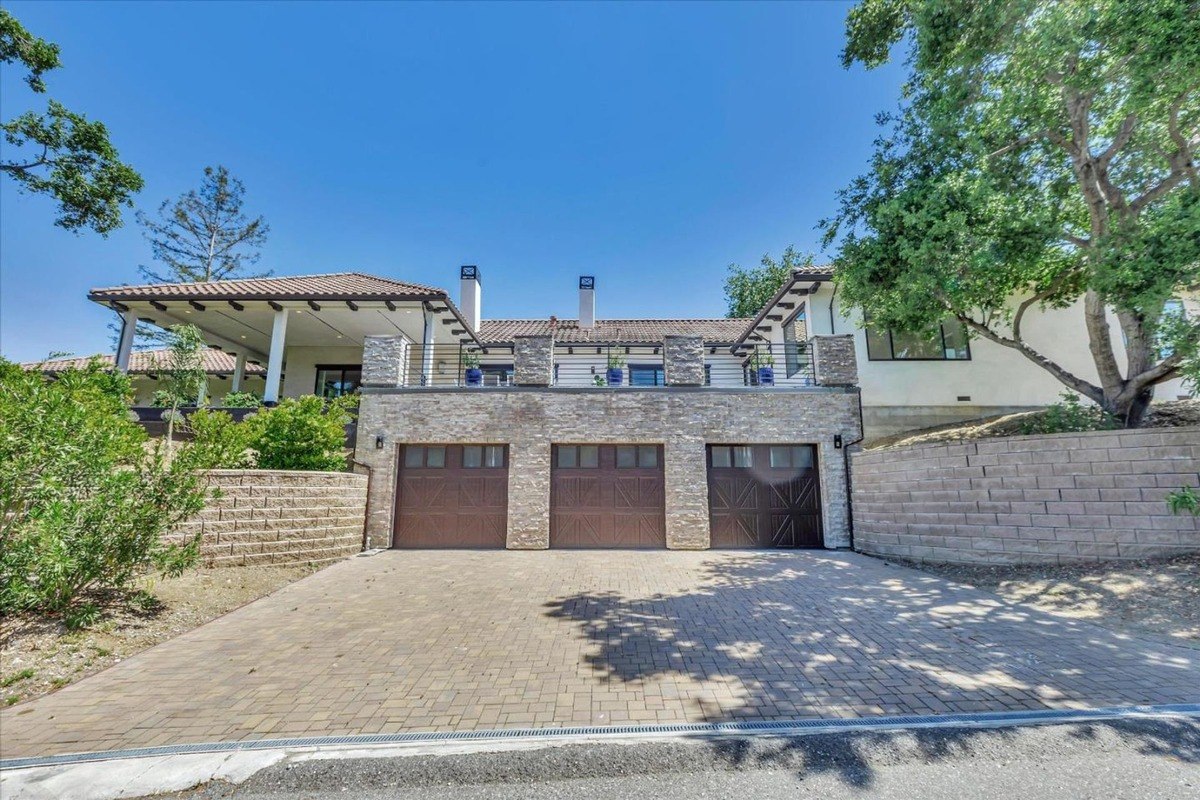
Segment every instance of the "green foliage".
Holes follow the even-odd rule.
[[[35,669],[31,668],[25,668],[0,680],[0,688],[7,688],[19,682],[33,677],[37,674]]]
[[[121,161],[104,125],[73,112],[55,100],[49,100],[46,113],[29,111],[0,124],[6,144],[6,156],[0,160],[0,171],[12,178],[23,191],[49,195],[57,200],[60,209],[55,224],[72,231],[88,227],[104,236],[122,224],[121,207],[132,207],[131,196],[141,190],[144,181],[133,168]],[[0,8],[0,64],[20,64],[28,71],[25,82],[32,91],[40,94],[46,91],[43,75],[60,66],[58,46],[33,36],[6,10]]]
[[[228,408],[259,408],[262,404],[262,398],[251,392],[231,392],[226,394],[221,403],[222,406]]]
[[[151,407],[158,408],[171,408],[179,405],[175,396],[171,391],[164,389],[157,389],[152,393],[150,401]]]
[[[775,363],[773,356],[766,352],[756,350],[751,354],[750,361],[751,368],[757,369],[767,367],[773,367]]]
[[[1082,402],[1079,396],[1069,392],[1063,392],[1061,402],[1050,405],[1045,411],[1031,417],[1022,424],[1022,434],[1050,434],[1104,430],[1110,430],[1120,427],[1116,419],[1100,407]]]
[[[244,185],[222,166],[204,168],[203,182],[198,190],[190,190],[174,201],[163,201],[155,220],[140,211],[137,217],[156,260],[165,267],[161,272],[140,266],[142,275],[153,282],[182,282],[215,281],[237,278],[261,277],[270,273],[248,274],[248,268],[259,260],[259,250],[267,239],[269,228],[263,217],[249,218],[242,212]]]
[[[184,420],[179,408],[194,406],[199,402],[202,389],[207,387],[207,377],[203,363],[204,338],[199,329],[193,325],[176,325],[167,332],[169,346],[165,355],[156,365],[164,379],[164,386],[153,394],[151,402],[154,407],[164,408],[163,418],[167,423],[166,446],[169,455],[173,451],[175,426]]]
[[[236,421],[227,412],[201,409],[188,416],[186,424],[192,435],[192,442],[180,455],[193,469],[238,469],[255,467],[257,459],[252,438],[255,430],[251,427]]]
[[[812,255],[800,255],[790,245],[784,252],[780,261],[776,262],[768,253],[763,256],[759,268],[743,268],[735,264],[729,266],[724,291],[728,306],[727,317],[732,318],[754,317],[791,276],[794,270],[812,265]]]
[[[34,92],[43,93],[47,90],[42,75],[61,66],[58,45],[47,42],[32,35],[7,11],[0,9],[0,63],[11,64],[20,62],[27,70],[26,83]]]
[[[1168,494],[1166,500],[1169,508],[1173,514],[1178,515],[1186,512],[1196,516],[1200,516],[1200,494],[1190,486],[1185,486]]]
[[[627,365],[627,360],[625,356],[619,353],[614,352],[610,352],[607,358],[607,367],[610,369],[618,369],[623,368]]]
[[[86,368],[61,372],[55,381],[0,358],[0,613],[30,610],[68,612],[93,590],[119,590],[150,568],[174,574],[195,562],[199,537],[181,545],[164,543],[161,536],[201,509],[205,496],[198,476],[184,462],[169,462],[161,448],[149,446],[144,430],[129,418],[127,404],[131,394],[128,377],[105,370],[97,361]],[[85,620],[89,612],[84,608],[75,618]]]
[[[849,13],[844,64],[882,65],[899,42],[907,42],[911,72],[900,112],[880,117],[888,131],[878,139],[869,171],[840,192],[838,213],[823,222],[826,246],[838,242],[837,275],[842,298],[882,327],[915,332],[931,330],[948,314],[961,320],[973,334],[1018,351],[1069,387],[1136,426],[1156,385],[1195,367],[1200,320],[1163,330],[1162,311],[1167,299],[1200,284],[1200,185],[1195,168],[1200,130],[1200,18],[1193,0],[1015,0],[1003,3],[921,0],[863,0]],[[1065,307],[1082,299],[1097,379],[1072,372],[1031,346],[1021,327],[1028,308]],[[1118,360],[1109,329],[1114,314],[1130,358]],[[1159,345],[1168,334],[1176,349],[1162,357]]]
[[[143,589],[139,589],[128,596],[128,604],[142,614],[153,614],[162,610],[164,606],[163,602],[150,591]],[[103,657],[109,653],[105,651],[101,648],[97,648],[97,655]]]
[[[264,409],[246,418],[242,424],[247,430],[250,442],[258,454],[258,467],[262,469],[341,471],[347,465],[344,451],[345,427],[352,419],[347,409],[357,406],[357,399],[349,397],[328,401],[318,396],[306,396],[301,398],[286,398],[274,407]]]
[[[93,625],[101,619],[101,609],[96,603],[88,601],[79,603],[64,610],[63,615],[63,625],[70,631],[76,631],[84,629]]]
[[[463,369],[478,369],[480,365],[480,358],[478,354],[474,352],[463,352],[461,359]]]

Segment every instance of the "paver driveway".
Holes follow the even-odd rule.
[[[216,740],[415,730],[914,713],[1192,701],[1200,699],[1200,651],[1115,634],[1090,624],[1058,619],[937,578],[853,554],[826,552],[485,552],[409,551],[350,559],[57,693],[0,712],[0,754],[8,757]]]

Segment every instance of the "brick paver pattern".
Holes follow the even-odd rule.
[[[0,711],[0,755],[11,757],[195,742],[378,732],[953,712],[1200,701],[1200,650],[1117,634],[1092,624],[1053,617],[919,572],[843,552],[494,552],[412,551],[351,558],[57,693]]]

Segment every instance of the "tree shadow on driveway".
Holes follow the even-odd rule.
[[[593,646],[585,658],[594,679],[624,685],[648,698],[680,698],[689,719],[715,722],[754,719],[835,718],[890,714],[934,714],[1188,702],[1200,700],[1200,673],[1194,651],[1120,634],[1086,623],[1054,617],[929,575],[859,555],[818,551],[810,554],[774,553],[719,554],[705,561],[702,578],[688,591],[631,598],[617,591],[579,593],[547,603],[546,614],[571,623]],[[930,758],[948,757],[969,738],[1009,736],[1002,728],[981,732],[913,731],[914,745]],[[870,770],[851,751],[825,757],[847,780],[860,781]],[[1179,745],[1166,735],[1145,743],[1147,747],[1164,753],[1175,746],[1193,760],[1200,749],[1194,735]],[[713,745],[718,757],[737,760],[737,745]],[[866,733],[855,741],[871,744],[874,740]]]

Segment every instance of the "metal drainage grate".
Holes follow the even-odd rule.
[[[170,745],[0,760],[0,770],[63,765],[105,760],[276,749],[408,744],[429,744],[443,742],[482,742],[517,739],[559,739],[577,737],[599,737],[689,735],[707,737],[757,735],[798,735],[886,729],[989,726],[1008,726],[1155,716],[1200,717],[1200,703],[1068,710],[1038,710],[919,716],[906,715],[837,719],[811,718],[793,720],[546,728],[519,728],[465,731],[417,732],[267,739]]]

